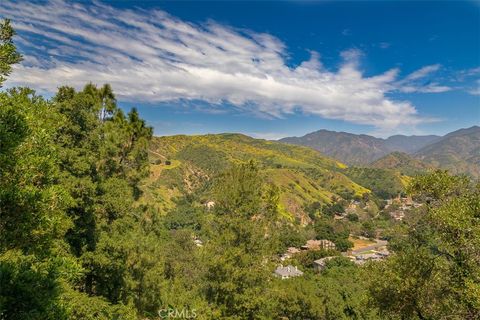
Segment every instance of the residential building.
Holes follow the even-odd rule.
[[[335,244],[332,241],[323,239],[321,240],[308,240],[306,244],[300,248],[304,250],[335,250],[336,248]]]
[[[280,265],[282,266],[277,267],[274,273],[274,275],[281,278],[282,279],[288,279],[293,277],[302,276],[303,272],[301,271],[295,266],[290,265],[286,266]]]
[[[325,268],[327,261],[331,260],[332,259],[336,257],[334,256],[329,256],[331,257],[326,257],[316,260],[313,262],[315,271],[319,272],[323,270]]]

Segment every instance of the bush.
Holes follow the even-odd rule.
[[[349,240],[345,238],[338,238],[333,241],[335,243],[337,251],[344,252],[348,250],[353,247],[353,243]]]
[[[356,265],[349,259],[345,257],[341,256],[340,256],[338,257],[337,257],[327,261],[325,265],[326,269],[337,267],[352,267]]]
[[[309,250],[307,251],[303,251],[299,253],[297,253],[294,257],[295,261],[297,262],[305,268],[313,268],[313,262],[316,260],[336,254],[334,251],[328,250]]]
[[[359,218],[357,214],[353,213],[348,213],[350,214],[346,214],[348,215],[346,216],[349,221],[354,222],[358,222],[359,220]]]

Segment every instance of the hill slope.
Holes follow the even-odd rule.
[[[204,201],[208,200],[208,190],[202,190],[209,180],[232,163],[244,162],[252,159],[257,161],[268,180],[280,187],[281,195],[280,199],[283,212],[285,216],[303,221],[307,219],[303,207],[317,201],[326,204],[332,203],[332,198],[349,198],[371,192],[366,188],[362,187],[343,174],[346,166],[310,148],[257,139],[238,134],[219,134],[216,135],[154,137],[150,147],[150,155],[152,164],[151,175],[144,187],[145,192],[143,201],[156,202],[159,198],[159,209],[165,210],[172,206],[173,199],[183,194],[195,192],[203,192]]]
[[[374,194],[383,199],[392,198],[404,192],[406,187],[410,180],[410,177],[403,175],[399,171],[386,169],[363,167],[350,167],[344,171],[347,176],[357,183],[371,190]]]
[[[401,152],[393,152],[377,160],[370,164],[370,167],[374,168],[395,170],[401,172],[402,174],[412,176],[421,172],[423,172],[433,168],[432,166],[425,163],[405,153]]]
[[[480,127],[475,126],[473,127],[459,130],[448,134],[438,141],[421,149],[415,153],[415,157],[431,165],[447,169],[456,174],[463,173],[467,173],[476,178],[480,178]]]

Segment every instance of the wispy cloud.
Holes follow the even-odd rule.
[[[391,43],[387,42],[381,42],[377,45],[382,49],[388,49],[391,45]]]
[[[438,64],[433,64],[435,65],[431,65],[423,67],[420,69],[408,75],[405,79],[406,81],[417,80],[423,78],[428,75],[439,70],[441,66]]]
[[[226,103],[242,110],[270,117],[280,117],[297,112],[316,115],[330,119],[338,119],[354,123],[372,125],[383,130],[404,125],[414,125],[429,119],[419,117],[415,107],[408,101],[400,101],[390,98],[388,94],[396,91],[413,92],[442,92],[450,89],[435,83],[421,87],[413,83],[439,68],[438,65],[427,66],[399,80],[397,68],[369,77],[363,75],[359,66],[362,52],[354,48],[340,53],[343,61],[336,70],[328,70],[321,64],[319,52],[311,52],[311,58],[295,67],[288,66],[286,60],[288,53],[286,45],[273,35],[223,25],[213,21],[197,24],[183,21],[161,10],[119,9],[96,2],[89,5],[52,0],[43,3],[11,2],[2,1],[0,16],[11,18],[20,34],[20,46],[27,54],[25,62],[17,68],[9,81],[10,85],[26,85],[48,92],[54,92],[59,85],[67,84],[79,88],[89,81],[97,83],[111,83],[120,100],[141,102],[190,101],[201,100],[218,107]]]
[[[480,67],[476,67],[457,71],[452,78],[452,82],[456,83],[460,89],[472,95],[480,95]]]
[[[407,93],[440,93],[452,90],[453,88],[449,86],[441,84],[435,81],[428,79],[430,76],[441,69],[441,65],[438,64],[431,65],[425,66],[411,73],[401,80],[396,83],[396,87],[397,87],[399,91]]]
[[[467,92],[473,95],[480,95],[480,79],[476,81],[476,86],[473,88],[467,90]]]

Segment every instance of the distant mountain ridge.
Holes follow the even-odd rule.
[[[301,137],[289,137],[278,140],[285,143],[307,146],[318,150],[324,154],[349,165],[362,166],[367,166],[394,152],[404,153],[405,155],[395,154],[381,162],[374,164],[378,167],[387,167],[395,162],[403,163],[410,162],[403,169],[409,170],[413,168],[428,167],[438,167],[448,169],[455,173],[466,173],[476,177],[480,177],[480,126],[474,126],[469,128],[460,129],[442,136],[431,135],[419,136],[414,136],[397,135],[384,139],[362,134],[358,135],[350,133],[321,130],[313,132]],[[406,155],[411,155],[411,159],[407,161]],[[417,161],[425,163],[421,164]]]
[[[444,168],[456,174],[463,173],[467,173],[477,178],[480,178],[480,126],[475,126],[470,128],[462,129],[452,132],[446,135],[440,140],[425,147],[415,152],[414,156],[423,162],[438,167]]]
[[[329,131],[324,129],[308,134],[302,137],[296,137],[284,138],[278,141],[283,142],[310,147],[317,150],[326,155],[338,159],[342,159],[342,161],[350,165],[360,165],[368,163],[385,155],[391,151],[385,144],[385,140],[364,134],[358,135],[350,133]]]
[[[395,135],[386,139],[385,142],[388,148],[395,151],[399,152],[403,152],[408,154],[413,153],[430,144],[442,139],[442,137],[434,135],[418,136],[414,135],[410,136],[400,135]]]
[[[395,151],[407,153],[413,153],[428,145],[441,139],[442,137],[434,135],[422,136],[412,136],[398,135],[392,136],[386,139],[378,138],[369,135],[330,131],[322,129],[308,134],[302,137],[289,137],[281,139],[279,141],[292,144],[307,146],[315,149],[327,155],[350,165],[366,165],[390,153]]]

